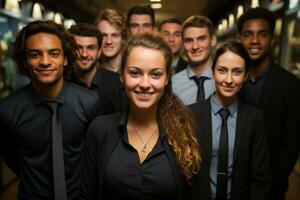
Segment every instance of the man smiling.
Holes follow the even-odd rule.
[[[188,61],[188,67],[180,72],[176,74],[172,77],[172,85],[174,93],[182,100],[185,105],[189,105],[198,102],[203,101],[209,97],[215,90],[214,81],[212,80],[213,76],[211,71],[212,59],[211,55],[212,53],[212,49],[215,45],[217,40],[213,30],[213,26],[210,20],[203,16],[192,16],[184,22],[182,30],[182,34],[184,49],[187,55]]]

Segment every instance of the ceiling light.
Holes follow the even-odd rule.
[[[243,6],[241,5],[239,5],[237,10],[237,14],[236,18],[238,19],[244,12]]]
[[[58,24],[62,24],[62,15],[59,13],[55,13],[53,21]]]
[[[159,9],[163,6],[159,3],[153,3],[155,4],[151,4],[151,7],[154,9]]]
[[[18,0],[6,0],[4,8],[9,11],[15,12],[19,12],[20,10],[19,4]]]
[[[150,0],[150,2],[161,2],[161,0]]]
[[[252,0],[251,3],[251,8],[254,8],[259,7],[259,0]]]
[[[32,17],[36,19],[43,19],[43,17],[41,7],[39,3],[35,3],[33,7],[32,13]]]
[[[230,14],[228,20],[228,26],[231,27],[234,25],[234,15],[232,14]]]

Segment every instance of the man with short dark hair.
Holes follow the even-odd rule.
[[[147,32],[151,32],[154,30],[155,24],[155,13],[153,9],[152,9],[150,5],[145,6],[139,5],[133,7],[128,11],[127,16],[127,26],[131,35],[139,34]]]
[[[96,26],[92,24],[83,23],[79,23],[72,26],[69,30],[73,36],[78,47],[79,51],[77,59],[76,58],[77,67],[71,77],[71,81],[75,83],[91,90],[97,93],[101,101],[102,109],[102,114],[108,114],[120,111],[127,105],[126,100],[125,93],[122,91],[121,86],[120,78],[119,74],[106,69],[99,66],[99,58],[101,54],[101,49],[102,39],[101,35]]]
[[[171,19],[164,20],[160,25],[159,30],[163,38],[169,45],[172,51],[173,56],[172,63],[172,68],[175,74],[181,71],[187,67],[187,63],[180,55],[181,50],[182,46],[182,23],[179,19],[175,18],[171,18]]]
[[[190,17],[183,23],[182,32],[183,43],[184,49],[187,55],[188,61],[188,67],[180,72],[176,74],[172,77],[172,87],[174,92],[182,101],[185,105],[189,105],[197,102],[201,102],[208,98],[215,90],[215,87],[211,68],[212,64],[212,49],[215,45],[217,41],[212,22],[205,16],[200,16],[196,15]]]
[[[271,50],[274,39],[275,15],[270,11],[264,8],[255,8],[249,10],[239,18],[237,24],[240,41],[246,49],[249,55],[251,60],[248,79],[244,86],[241,96],[246,102],[260,108],[263,112],[267,130],[267,136],[270,147],[272,179],[272,200],[283,200],[288,187],[288,178],[297,160],[299,154],[300,140],[300,136],[299,132],[300,128],[300,108],[299,104],[300,100],[300,81],[293,75],[282,67],[275,63],[271,56]]]
[[[31,80],[30,84],[18,90],[7,98],[0,101],[0,152],[8,166],[17,174],[20,179],[17,198],[21,200],[42,199],[79,199],[79,172],[80,152],[82,148],[86,129],[90,123],[98,115],[98,97],[93,93],[64,80],[64,74],[71,70],[76,58],[76,45],[72,37],[62,26],[50,21],[35,21],[26,25],[19,33],[13,46],[13,58],[22,72],[27,74]]]

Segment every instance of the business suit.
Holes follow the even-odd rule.
[[[269,165],[268,148],[266,142],[264,130],[264,124],[261,112],[254,108],[239,101],[238,109],[233,157],[232,183],[230,196],[232,200],[248,199],[263,200],[268,199],[271,178],[269,172]],[[198,127],[198,135],[202,158],[202,165],[199,173],[195,177],[193,185],[187,189],[188,199],[198,199],[207,200],[211,199],[210,176],[210,162],[212,155],[212,132],[211,109],[210,101],[209,99],[200,104],[193,104],[190,107],[195,114],[196,120]]]
[[[280,66],[271,61],[265,84],[263,86],[260,98],[257,105],[253,105],[262,110],[267,130],[267,136],[270,148],[270,152],[272,176],[272,199],[283,199],[288,187],[288,178],[298,157],[300,145],[300,136],[299,132],[300,128],[300,108],[299,104],[300,100],[300,81],[293,75]],[[246,90],[244,89],[240,95],[247,103],[251,104],[251,102],[247,102]]]
[[[107,187],[105,184],[105,170],[112,155],[118,143],[122,139],[123,131],[120,127],[120,123],[127,124],[127,112],[121,113],[115,113],[111,115],[101,116],[97,117],[92,123],[89,128],[87,134],[86,141],[82,156],[81,177],[81,199],[113,199],[106,192],[105,188]],[[167,157],[169,161],[170,167],[174,178],[176,193],[175,195],[177,200],[184,200],[184,181],[177,164],[175,156],[171,148],[166,139],[163,142],[163,146],[166,152]],[[160,127],[160,134],[164,134],[164,130]],[[120,191],[115,191],[116,193]]]
[[[180,55],[176,66],[175,73],[177,73],[181,71],[186,68],[187,68],[188,64],[187,61],[185,61]]]

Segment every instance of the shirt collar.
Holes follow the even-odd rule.
[[[127,129],[127,124],[129,111],[129,107],[124,111],[122,113],[120,119],[118,123],[119,128],[121,131],[121,133],[125,133],[126,127]],[[159,122],[159,140],[162,141],[165,137],[165,132],[161,124]]]
[[[212,112],[213,110],[214,115],[217,115],[219,111],[223,108],[215,98],[214,95],[215,94],[211,95],[210,101]],[[231,117],[232,117],[236,114],[238,107],[238,99],[236,99],[231,105],[226,108],[230,111],[229,112]]]
[[[203,72],[200,76],[198,76],[194,73],[192,69],[189,68],[191,67],[187,67],[187,75],[189,79],[190,79],[195,76],[200,77],[206,77],[210,79],[213,79],[213,75],[211,67],[210,67]]]
[[[37,106],[49,100],[42,96],[37,93],[34,89],[31,83],[28,87],[29,93],[30,93],[33,100],[34,105]],[[64,103],[68,85],[69,84],[68,82],[64,80],[63,86],[60,92],[57,97],[52,100],[52,101],[57,102],[61,104],[63,104]]]

